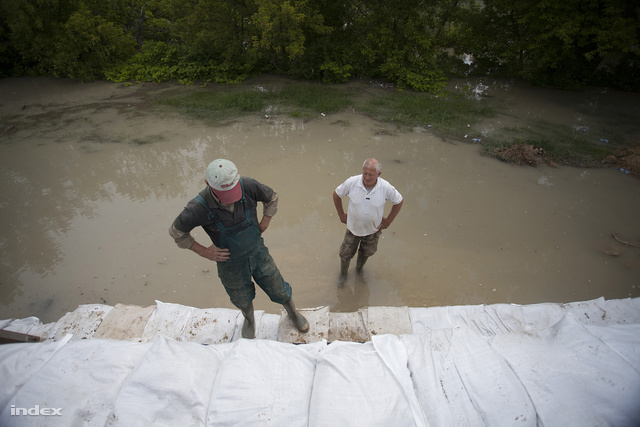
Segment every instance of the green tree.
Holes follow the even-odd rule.
[[[352,78],[384,78],[396,83],[398,87],[437,93],[445,86],[445,74],[475,73],[483,75],[518,77],[540,84],[572,87],[587,84],[612,84],[629,89],[640,89],[640,8],[628,0],[428,0],[408,0],[394,3],[378,0],[152,0],[3,0],[0,4],[0,71],[3,75],[35,73],[86,79],[107,77],[113,80],[162,80],[236,82],[255,72],[272,72],[329,82],[345,82]],[[468,54],[474,61],[466,65],[461,58]]]
[[[399,87],[422,91],[439,92],[445,85],[444,76],[436,61],[438,51],[435,41],[444,24],[442,20],[447,20],[443,11],[447,11],[448,0],[427,1],[423,0],[411,0],[399,3],[384,2],[379,0],[362,0],[356,4],[355,38],[354,43],[360,55],[367,65],[369,75],[384,77],[394,81]]]
[[[241,64],[249,62],[247,52],[251,17],[257,9],[254,1],[244,0],[233,0],[221,1],[201,0],[194,3],[190,13],[182,18],[179,22],[176,33],[182,43],[188,47],[189,53],[192,58],[203,61],[214,61],[218,63],[226,63]]]
[[[626,75],[637,76],[640,68],[640,8],[622,0],[569,0],[561,2],[549,0],[486,0],[481,4],[463,9],[460,13],[460,20],[457,30],[456,54],[468,53],[473,55],[477,72],[481,74],[488,73],[523,78],[538,84],[565,87],[574,87],[586,84],[616,83],[623,86],[629,86],[630,82]]]
[[[620,79],[615,76],[617,68],[625,63],[629,64],[640,60],[640,8],[628,2],[616,0],[571,0],[564,2],[542,2],[536,7],[537,15],[530,19],[537,30],[536,36],[529,45],[530,53],[523,71],[523,76],[535,82],[569,87],[596,83],[598,76],[610,75],[605,79],[611,82]]]
[[[253,67],[252,56],[246,53],[250,46],[247,33],[248,23],[256,8],[252,1],[244,0],[157,0],[145,4],[145,18],[139,33],[143,35],[144,42],[137,53],[123,66],[108,75],[108,79],[116,81],[134,80],[141,81],[155,81],[178,80],[184,83],[213,81],[231,83],[243,80]]]
[[[10,41],[10,30],[5,20],[0,20],[0,77],[4,77],[12,75],[15,71],[13,68],[14,64],[18,61],[18,55]],[[3,8],[4,7],[0,6],[0,11],[4,16]]]
[[[14,57],[13,68],[25,73],[30,73],[70,77],[82,80],[102,78],[105,70],[133,54],[131,38],[126,35],[121,27],[91,12],[83,0],[35,0],[31,1],[2,1],[2,11],[5,18],[4,25],[7,30],[11,47],[9,51]]]
[[[531,9],[535,7],[537,0],[489,0],[481,4],[473,1],[465,5],[457,13],[456,21],[451,31],[449,45],[454,53],[454,57],[460,58],[466,54],[471,54],[473,58],[473,64],[468,64],[465,71],[472,74],[487,75],[487,74],[513,76],[521,75],[524,67],[525,54],[528,50],[528,44],[533,36],[531,26],[529,14]]]
[[[55,43],[61,38],[62,27],[69,17],[77,7],[77,1],[71,0],[34,0],[30,1],[4,1],[0,3],[7,28],[9,32],[8,38],[11,44],[12,49],[17,55],[18,61],[14,66],[26,73],[47,74],[51,72],[55,53]]]
[[[99,16],[93,15],[84,4],[79,9],[71,15],[65,24],[55,45],[55,53],[52,66],[54,75],[60,77],[68,77],[80,80],[94,80],[104,77],[104,72],[115,65],[129,58],[134,52],[135,41],[131,35],[125,33],[123,29],[118,27]]]
[[[257,0],[258,9],[252,18],[254,34],[252,39],[253,45],[253,54],[258,58],[266,58],[275,71],[284,73],[288,72],[294,62],[300,60],[305,53],[308,34],[327,34],[331,29],[324,25],[323,17],[310,7],[306,0]]]

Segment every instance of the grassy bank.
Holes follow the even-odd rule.
[[[606,143],[569,126],[541,121],[508,127],[504,126],[489,136],[472,140],[473,130],[481,127],[482,123],[503,114],[482,97],[468,96],[464,92],[435,96],[429,94],[395,90],[389,87],[370,85],[325,85],[312,83],[287,81],[281,84],[267,85],[246,84],[234,86],[198,88],[185,93],[160,99],[158,102],[212,125],[221,124],[234,117],[250,114],[271,115],[286,115],[296,118],[311,119],[321,114],[329,115],[350,108],[380,121],[397,124],[399,130],[408,131],[417,127],[424,128],[446,139],[483,144],[483,154],[497,157],[510,162],[534,165],[543,162],[592,167],[603,165],[606,157],[614,153],[614,146]]]
[[[353,102],[349,92],[334,87],[303,83],[272,90],[265,89],[261,86],[247,87],[239,86],[225,87],[221,90],[204,89],[160,99],[159,103],[173,107],[194,118],[203,120],[211,125],[215,125],[231,118],[249,114],[279,115],[283,114],[298,118],[310,118],[322,113],[327,114],[336,113],[350,106]]]

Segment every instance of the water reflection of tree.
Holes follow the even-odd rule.
[[[4,178],[0,184],[0,190],[3,195],[2,207],[0,214],[4,227],[0,248],[3,296],[10,299],[20,285],[19,274],[25,270],[30,270],[40,275],[50,272],[62,259],[62,254],[56,241],[59,236],[67,232],[70,226],[70,220],[79,206],[74,200],[75,192],[68,190],[74,186],[72,178],[66,178],[64,169],[52,168],[47,164],[45,172],[33,170],[33,163],[5,157]],[[42,178],[46,175],[46,183]]]
[[[208,146],[208,140],[197,139],[180,146],[161,146],[119,139],[111,136],[108,127],[94,127],[89,131],[80,123],[87,118],[78,116],[76,111],[73,118],[59,116],[46,123],[41,123],[40,130],[31,132],[21,140],[13,140],[25,148],[17,152],[14,145],[0,145],[3,178],[0,184],[0,218],[4,225],[4,231],[0,236],[0,272],[3,278],[0,287],[5,303],[10,303],[22,286],[20,275],[25,271],[31,272],[30,277],[50,275],[64,260],[61,243],[78,218],[94,219],[100,216],[97,206],[112,202],[116,196],[139,202],[189,196],[184,193],[184,183],[193,180],[194,174],[202,168],[204,151]],[[62,121],[66,121],[68,130],[62,138],[56,131]],[[119,129],[126,127],[127,122],[118,124]],[[149,125],[150,133],[155,131],[153,125]],[[146,135],[136,135],[144,141]],[[95,134],[103,135],[96,140]],[[121,214],[127,216],[126,208]]]
[[[132,145],[125,146],[115,152],[108,166],[112,172],[103,171],[107,174],[111,174],[109,184],[114,186],[114,191],[133,200],[141,201],[152,199],[187,197],[184,191],[184,183],[192,181],[195,176],[200,176],[204,167],[205,159],[204,152],[207,147],[207,140],[195,139],[176,149],[165,150],[149,145],[142,146]]]

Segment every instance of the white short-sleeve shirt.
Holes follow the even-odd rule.
[[[390,201],[394,205],[399,204],[403,199],[402,195],[387,181],[379,177],[374,188],[367,192],[362,180],[362,175],[357,175],[349,178],[335,189],[335,193],[342,198],[348,195],[349,199],[349,204],[347,214],[347,227],[350,232],[357,236],[366,236],[375,233],[382,220],[386,201]]]

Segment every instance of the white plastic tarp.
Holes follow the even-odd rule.
[[[315,371],[315,362],[318,352],[325,348],[326,342],[321,342],[299,346],[266,340],[239,340],[231,349],[224,360],[216,378],[209,404],[207,424],[219,426],[246,425],[252,426],[267,425],[296,426],[309,426],[309,403],[313,389],[312,387]]]
[[[628,354],[637,351],[628,347],[630,334],[635,334],[636,340],[630,345],[637,348],[640,335],[640,325],[620,325],[606,332],[607,342],[590,332],[592,327],[579,324],[572,315],[568,315],[554,326],[538,334],[501,334],[492,339],[491,345],[513,369],[519,380],[526,389],[535,407],[541,424],[547,426],[584,426],[588,425],[631,426],[640,426],[640,365],[632,365],[620,356],[620,352]]]
[[[161,337],[148,347],[140,361],[132,370],[122,384],[113,403],[113,415],[108,420],[108,425],[139,427],[170,425],[196,426],[205,424],[210,398],[219,369],[231,347],[223,344],[215,346],[205,346],[193,343],[182,343]]]
[[[38,343],[31,346],[27,344],[13,344],[0,347],[2,361],[1,384],[13,384],[13,391],[2,397],[7,403],[0,414],[0,425],[104,425],[113,415],[113,403],[119,393],[121,384],[139,362],[148,349],[149,345],[111,340],[72,340],[68,341]],[[61,409],[62,415],[33,415],[28,411],[34,408],[41,410],[45,408]],[[29,372],[22,372],[22,376],[17,376],[13,369],[17,366],[33,366]],[[5,348],[12,353],[13,364],[9,365],[5,364]],[[46,347],[51,354],[44,361],[38,347]],[[22,415],[19,409],[26,409],[29,415]],[[32,359],[36,352],[36,360]]]
[[[149,342],[64,338],[59,341],[0,345],[0,425],[177,426],[277,425],[296,426],[516,426],[640,426],[640,324],[636,310],[638,300],[613,306],[600,300],[589,304],[517,306],[505,305],[410,310],[414,333],[401,335],[376,335],[366,343],[320,341],[297,345],[270,340],[245,340],[207,345],[166,337],[156,331],[173,329],[164,316],[175,309],[182,327],[174,329],[180,335],[195,317],[178,307],[167,306],[161,322],[150,323],[155,336]],[[59,408],[61,415],[33,415],[24,413],[35,408]],[[628,310],[625,317],[612,313],[612,306]]]
[[[376,339],[377,346],[373,342],[363,343],[355,343],[333,342],[319,354],[313,386],[313,392],[309,409],[309,425],[320,426],[387,426],[391,425],[406,426],[426,426],[424,418],[413,389],[407,367],[404,347],[394,342],[398,338],[392,337]]]

